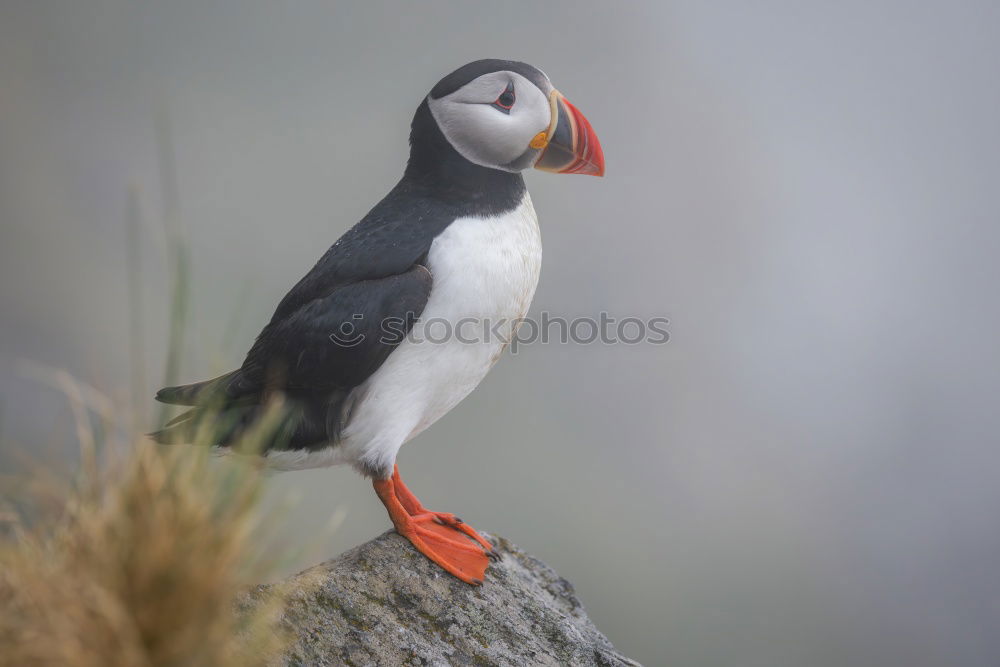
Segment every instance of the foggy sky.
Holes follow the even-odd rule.
[[[572,580],[591,616],[622,652],[650,665],[988,665],[1000,655],[998,379],[1000,158],[1000,6],[987,2],[560,2],[452,3],[6,1],[0,5],[0,421],[9,469],[17,452],[73,442],[63,398],[21,373],[23,359],[65,369],[130,405],[125,215],[128,187],[136,188],[141,206],[145,393],[136,402],[150,417],[164,359],[168,306],[156,121],[167,119],[176,157],[180,218],[191,249],[193,304],[181,379],[195,381],[236,366],[281,296],[401,175],[411,114],[435,81],[458,65],[483,57],[514,58],[539,66],[593,124],[604,146],[608,174],[603,180],[535,173],[525,176],[541,221],[545,260],[532,312],[563,316],[670,317],[671,342],[664,346],[533,345],[507,357],[464,403],[401,451],[400,468],[424,503],[515,541]],[[333,555],[390,527],[367,481],[341,468],[279,475],[271,483],[272,499],[299,498],[286,517],[289,543],[313,540],[337,508],[347,510],[343,524],[290,570]]]

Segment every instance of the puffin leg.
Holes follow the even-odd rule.
[[[426,511],[408,490],[401,494],[394,478],[383,480],[373,480],[373,487],[386,509],[397,531],[411,542],[417,550],[451,574],[467,583],[475,585],[481,584],[490,559],[485,550],[465,537],[464,531],[460,532],[440,520],[437,513]],[[411,514],[410,509],[421,510]],[[398,472],[394,472],[394,477],[398,479]]]
[[[394,465],[392,479],[396,494],[403,506],[411,516],[430,514],[436,522],[462,532],[480,544],[490,557],[494,559],[499,559],[499,552],[495,552],[493,546],[468,524],[458,517],[451,513],[431,511],[424,507],[417,497],[406,487],[399,474],[398,465]]]

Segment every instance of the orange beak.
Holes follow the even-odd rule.
[[[558,173],[586,174],[598,176],[604,176],[604,160],[603,151],[595,132],[586,117],[558,91],[553,90],[549,97],[552,119],[549,128],[535,137],[531,143],[531,147],[543,149],[533,167],[543,170]]]

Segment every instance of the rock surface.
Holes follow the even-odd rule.
[[[385,665],[634,665],[638,664],[620,655],[588,618],[571,585],[542,562],[526,554],[506,540],[487,536],[502,555],[502,561],[491,563],[483,586],[471,587],[445,573],[413,549],[405,539],[390,531],[367,543],[278,584],[257,587],[240,602],[245,609],[261,603],[279,590],[285,597],[282,623],[292,636],[292,643],[279,662],[284,665]]]

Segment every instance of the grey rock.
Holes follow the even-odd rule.
[[[293,666],[346,665],[356,666],[449,665],[590,665],[613,666],[639,664],[620,655],[589,619],[571,584],[545,565],[502,538],[488,537],[503,557],[490,565],[483,586],[470,586],[443,572],[419,553],[403,538],[393,531],[275,585],[259,586],[240,600],[241,608],[251,609],[278,594],[283,595],[281,622],[293,640],[277,664]]]

